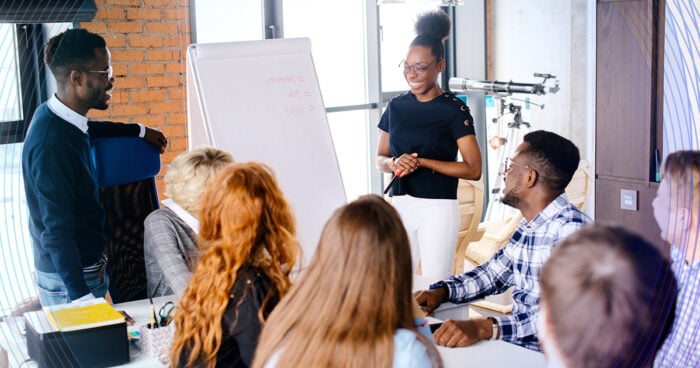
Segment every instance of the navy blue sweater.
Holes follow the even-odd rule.
[[[54,114],[44,102],[35,112],[23,147],[22,164],[26,197],[30,217],[29,228],[32,240],[35,268],[40,271],[59,274],[67,289],[69,298],[73,300],[90,293],[84,279],[82,269],[99,261],[106,247],[106,239],[103,233],[104,211],[100,204],[95,171],[90,152],[89,136],[73,125]],[[88,122],[90,136],[138,135],[140,128],[135,124],[120,124],[100,122]]]

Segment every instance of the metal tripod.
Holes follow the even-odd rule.
[[[531,124],[522,120],[522,106],[511,103],[503,104],[501,110],[501,115],[493,119],[493,123],[498,123],[502,118],[511,114],[513,115],[513,121],[506,124],[507,132],[506,137],[500,137],[504,144],[496,150],[499,150],[497,161],[499,163],[498,174],[491,186],[491,199],[488,204],[484,220],[503,219],[515,210],[501,203],[501,192],[504,181],[505,159],[512,156],[516,148],[522,141],[522,137],[530,131]],[[509,113],[504,113],[507,107]]]

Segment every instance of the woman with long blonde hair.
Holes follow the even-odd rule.
[[[433,367],[441,365],[436,349],[429,339],[422,316],[414,319],[418,314],[412,296],[412,262],[407,234],[396,210],[377,195],[367,195],[338,209],[325,226],[317,249],[309,268],[272,313],[261,336],[252,367]],[[418,331],[417,322],[423,325],[422,333]]]
[[[264,320],[291,286],[289,274],[294,264],[299,246],[295,238],[295,220],[271,169],[262,163],[233,163],[219,172],[205,190],[202,200],[198,244],[202,252],[197,268],[179,303],[175,319],[175,335],[171,352],[171,367],[246,367],[250,365]]]

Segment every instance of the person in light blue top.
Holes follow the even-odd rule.
[[[309,267],[269,316],[261,335],[253,362],[253,367],[409,367],[422,368],[443,366],[419,307],[412,299],[412,263],[407,233],[396,210],[383,199],[375,195],[367,195],[339,208],[325,225],[319,244]]]

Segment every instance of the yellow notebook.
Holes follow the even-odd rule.
[[[125,323],[125,317],[121,314],[110,304],[106,302],[104,298],[96,298],[96,299],[80,302],[50,306],[43,308],[52,324],[59,331],[65,332],[104,326],[121,323]]]

